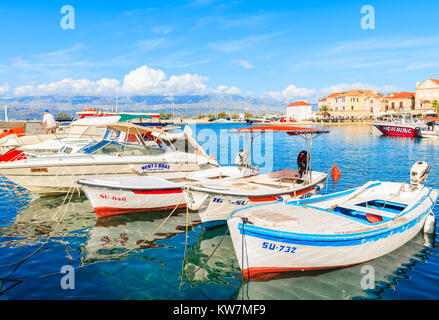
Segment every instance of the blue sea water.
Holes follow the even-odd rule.
[[[210,230],[196,224],[197,216],[190,216],[195,225],[189,226],[186,238],[186,212],[180,212],[169,219],[156,235],[138,249],[123,256],[117,256],[146,238],[168,217],[166,213],[139,213],[98,220],[87,199],[83,196],[74,195],[69,205],[63,204],[64,197],[36,197],[2,178],[0,196],[0,299],[243,299],[439,299],[439,274],[438,235],[427,236],[422,233],[394,252],[368,263],[375,269],[375,289],[361,289],[362,265],[342,269],[309,273],[300,273],[284,278],[261,282],[242,282],[240,270],[226,226]],[[329,172],[335,162],[343,175],[338,181],[329,180],[322,192],[329,193],[357,186],[371,180],[408,182],[410,168],[418,160],[425,160],[433,167],[425,185],[439,188],[439,166],[436,159],[439,149],[439,140],[398,138],[376,136],[369,125],[327,127],[330,133],[319,136],[313,142],[312,164],[315,171]],[[261,137],[255,144],[262,152],[254,157],[262,172],[296,167],[296,155],[307,146],[301,137],[292,137],[280,132],[267,138]],[[199,142],[217,157],[221,164],[233,164],[237,145],[230,145],[234,138],[227,133],[227,129],[243,126],[234,124],[204,124],[193,128]],[[60,270],[67,265],[74,268],[74,290],[64,290],[61,285],[64,275]],[[186,239],[187,245],[186,259],[183,265]],[[218,140],[212,139],[212,132],[216,134]],[[244,141],[238,148],[245,146]]]

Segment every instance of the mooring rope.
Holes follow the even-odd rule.
[[[66,200],[69,196],[70,194],[70,197],[67,203],[61,218],[60,218],[52,231],[42,244],[37,249],[27,256],[15,262],[3,265],[0,265],[0,267],[5,267],[15,265],[17,264],[25,261],[42,249],[53,236],[54,235],[56,230],[64,218],[72,198],[74,191],[71,191],[75,188],[72,184],[69,189],[62,203],[58,208],[62,207],[66,202]],[[59,213],[58,209],[54,215],[55,216]]]
[[[214,254],[216,251],[221,245],[223,241],[227,235],[229,231],[228,227],[227,229],[226,227],[226,231],[222,237],[218,244],[215,248],[210,254],[204,262],[195,270],[187,276],[185,277],[188,278],[192,276],[202,268],[203,268],[206,263],[207,263]]]

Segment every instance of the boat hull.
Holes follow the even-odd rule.
[[[90,179],[100,177],[136,176],[140,173],[147,173],[148,175],[157,176],[174,172],[189,172],[201,170],[212,167],[208,165],[206,166],[188,162],[172,163],[143,162],[109,163],[101,162],[97,161],[92,164],[78,164],[74,165],[70,164],[63,166],[61,160],[59,165],[36,164],[31,166],[18,168],[11,167],[7,168],[0,168],[0,174],[9,180],[32,192],[40,194],[63,194],[79,187],[77,181],[83,179]]]
[[[416,127],[402,125],[386,124],[374,124],[375,127],[384,135],[403,137],[407,137],[414,138],[420,137],[420,130]]]
[[[172,210],[176,208],[186,208],[186,203],[185,196],[182,189],[177,187],[172,189],[138,190],[128,190],[93,187],[83,185],[81,186],[90,202],[98,217],[102,218],[110,216],[139,212],[157,211]]]
[[[250,196],[242,196],[224,195],[212,193],[208,195],[198,210],[201,221],[205,227],[214,227],[226,224],[229,216],[233,211],[246,208],[256,204],[267,204],[279,201],[288,201],[294,199],[304,199],[316,194],[320,189],[320,184],[325,182],[320,180],[319,182],[308,186],[300,190],[294,192],[282,193],[262,197]],[[205,193],[200,193],[191,191],[193,197],[197,199],[202,198]]]

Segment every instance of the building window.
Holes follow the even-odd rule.
[[[403,105],[403,102],[400,102],[400,106],[402,109]]]
[[[354,106],[351,106],[351,110],[354,110]]]
[[[394,109],[395,107],[395,102],[392,102],[391,108]]]

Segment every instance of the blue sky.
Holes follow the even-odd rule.
[[[51,93],[55,90],[66,94],[80,90],[85,94],[111,95],[117,91],[122,94],[167,94],[215,92],[270,96],[288,100],[301,99],[311,101],[331,91],[353,87],[375,88],[379,91],[414,91],[415,83],[430,78],[439,78],[439,27],[438,23],[439,1],[354,1],[226,1],[204,0],[170,1],[16,1],[2,0],[0,4],[0,32],[2,43],[0,54],[0,94],[11,96]],[[60,27],[61,7],[67,4],[75,8],[75,30],[64,30]],[[375,10],[375,30],[361,29],[360,22],[364,15],[360,11],[364,5],[372,5]]]

